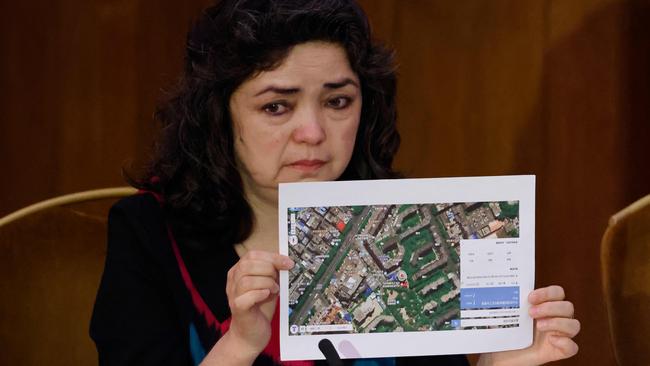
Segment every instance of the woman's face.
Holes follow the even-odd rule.
[[[361,114],[362,98],[359,79],[350,67],[345,50],[340,45],[324,42],[308,42],[293,47],[283,62],[275,69],[262,72],[242,83],[231,96],[229,107],[233,124],[236,157],[239,171],[242,177],[246,194],[275,199],[278,183],[283,182],[335,180],[342,174],[351,158]]]

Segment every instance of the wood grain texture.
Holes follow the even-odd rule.
[[[174,83],[181,68],[185,36],[192,20],[208,2],[204,0],[179,3],[123,0],[117,1],[100,0],[89,2],[65,0],[54,3],[40,0],[28,3],[2,2],[0,89],[0,107],[3,113],[0,123],[0,164],[5,178],[0,180],[0,216],[34,202],[57,195],[101,187],[123,185],[122,168],[140,164],[147,158],[156,127],[152,117],[155,104],[164,95],[162,89]]]
[[[536,134],[528,126],[538,126],[541,116],[537,111],[540,103],[543,56],[543,3],[514,1],[448,3],[444,1],[411,1],[408,6],[398,6],[394,38],[400,67],[399,102],[400,127],[404,140],[404,147],[398,156],[397,164],[408,176],[443,176],[507,174],[530,171],[527,167],[518,162],[531,160],[526,156],[538,152],[520,149],[521,141],[530,139]]]
[[[598,272],[598,247],[608,216],[650,191],[650,108],[650,30],[650,0],[473,0],[454,2],[443,0],[362,0],[377,36],[396,48],[400,76],[398,88],[399,126],[404,141],[396,160],[397,168],[412,177],[514,174],[536,174],[538,178],[537,225],[537,285],[562,284],[575,304],[584,329],[577,339],[582,349],[578,356],[559,365],[613,365]],[[145,161],[156,127],[151,117],[156,102],[176,78],[181,65],[185,33],[192,19],[209,1],[98,0],[90,2],[67,0],[54,3],[37,2],[0,2],[0,152],[0,215],[53,195],[123,183],[119,171],[131,161]]]

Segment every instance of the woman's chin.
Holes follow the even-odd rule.
[[[340,174],[335,174],[327,165],[319,167],[318,169],[307,169],[295,168],[289,167],[286,175],[279,180],[280,183],[309,182],[313,182],[332,181],[337,179]]]

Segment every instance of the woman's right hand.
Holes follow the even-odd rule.
[[[237,348],[240,356],[250,357],[254,360],[266,347],[271,337],[271,321],[274,313],[279,291],[278,276],[278,270],[290,270],[295,264],[289,257],[275,253],[264,251],[250,250],[228,271],[226,291],[231,312],[231,322],[228,332],[223,336],[229,338],[229,343]]]

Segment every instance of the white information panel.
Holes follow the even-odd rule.
[[[326,338],[331,341],[342,358],[364,358],[489,352],[523,348],[532,344],[533,323],[528,314],[527,295],[534,287],[534,266],[535,176],[497,176],[479,177],[295,183],[281,184],[279,188],[279,209],[280,253],[290,256],[297,263],[292,270],[280,272],[280,348],[282,360],[324,359],[317,343]]]

